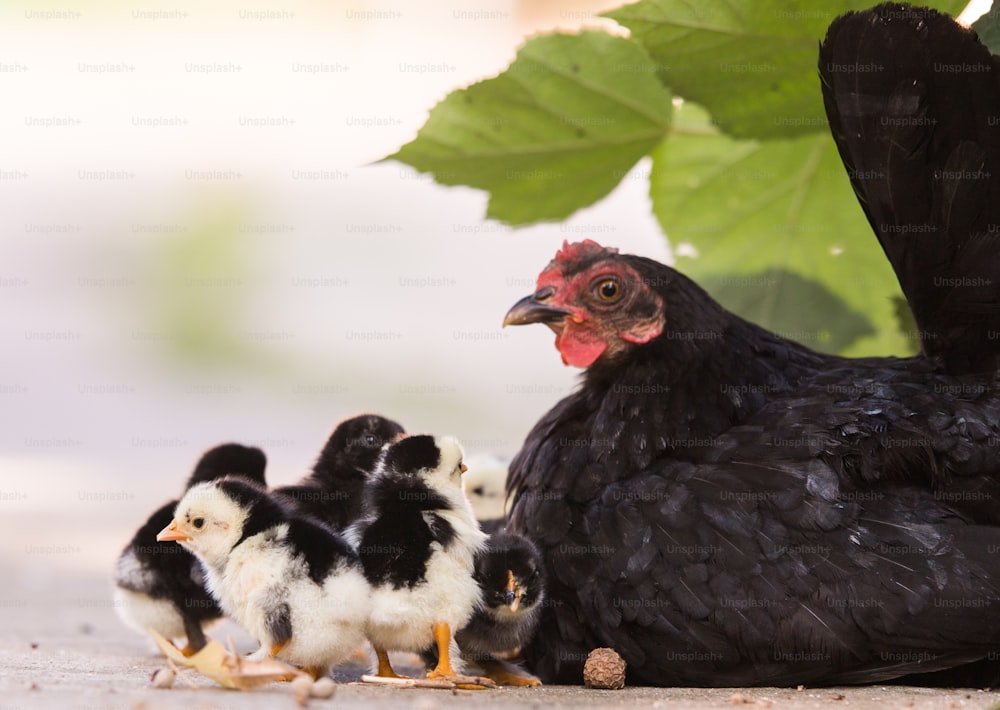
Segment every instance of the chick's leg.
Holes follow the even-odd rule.
[[[433,624],[433,632],[438,652],[438,662],[436,667],[427,673],[427,678],[431,680],[446,680],[455,683],[457,688],[469,690],[481,690],[492,687],[496,687],[496,683],[491,679],[483,677],[466,676],[456,673],[451,664],[450,651],[450,645],[452,638],[450,625],[443,622]]]
[[[180,650],[183,655],[188,657],[192,656],[203,648],[206,644],[207,640],[201,625],[200,621],[186,616],[183,620],[187,642],[185,646]]]
[[[309,674],[314,681],[327,676],[329,673],[329,668],[325,666],[306,666],[302,670]]]
[[[457,675],[451,665],[450,654],[451,630],[449,624],[442,622],[438,622],[433,625],[433,630],[435,642],[438,650],[438,662],[435,668],[427,673],[427,677],[431,679],[442,678],[449,678]]]
[[[392,669],[388,654],[388,653],[384,648],[374,647],[378,663],[377,675],[380,677],[395,678],[406,678],[408,677],[399,675]]]
[[[495,681],[498,685],[528,687],[536,687],[541,685],[541,681],[533,675],[515,665],[497,658],[490,658],[476,661],[482,668],[485,676]]]

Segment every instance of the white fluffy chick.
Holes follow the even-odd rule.
[[[311,519],[296,516],[263,488],[240,479],[226,478],[192,487],[179,502],[172,522],[158,534],[157,540],[175,540],[198,557],[205,569],[207,586],[224,611],[259,641],[260,648],[252,658],[276,657],[302,667],[317,678],[328,673],[330,668],[349,656],[365,638],[365,627],[370,611],[370,588],[364,577],[358,557],[340,536]]]

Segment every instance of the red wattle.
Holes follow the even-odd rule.
[[[582,368],[587,368],[601,356],[607,348],[607,344],[584,330],[574,327],[574,323],[567,323],[564,329],[556,337],[556,347],[560,351],[564,365]]]

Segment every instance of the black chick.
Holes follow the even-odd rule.
[[[454,635],[463,659],[481,667],[485,674],[500,685],[536,686],[541,684],[539,679],[497,656],[515,653],[529,640],[536,629],[545,595],[545,578],[541,556],[536,546],[523,536],[501,530],[491,534],[484,548],[476,555],[474,577],[482,592],[482,605],[467,624]],[[436,649],[431,648],[421,654],[427,666],[433,665],[437,659]]]
[[[157,533],[171,522],[178,500],[172,500],[154,512],[139,529],[118,558],[114,574],[116,611],[125,624],[144,634],[151,628],[167,639],[187,638],[183,653],[190,655],[201,649],[206,643],[203,624],[221,617],[222,613],[216,602],[205,588],[203,570],[193,555],[175,543],[156,541]],[[185,486],[185,491],[197,484],[230,475],[238,475],[265,486],[266,455],[259,449],[232,443],[213,447],[201,457]]]
[[[378,415],[366,414],[347,419],[339,424],[329,437],[310,474],[297,484],[276,488],[274,492],[292,501],[299,512],[310,516],[341,532],[361,515],[365,484],[384,445],[396,439],[406,431],[396,422]]]

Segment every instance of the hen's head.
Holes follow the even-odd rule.
[[[504,320],[504,325],[544,323],[556,333],[556,345],[565,364],[585,368],[602,358],[612,359],[654,339],[662,333],[665,325],[664,300],[660,292],[676,273],[672,269],[638,257],[618,254],[617,249],[604,247],[593,241],[587,240],[571,244],[567,241],[538,278],[535,293],[522,299],[511,308]]]

